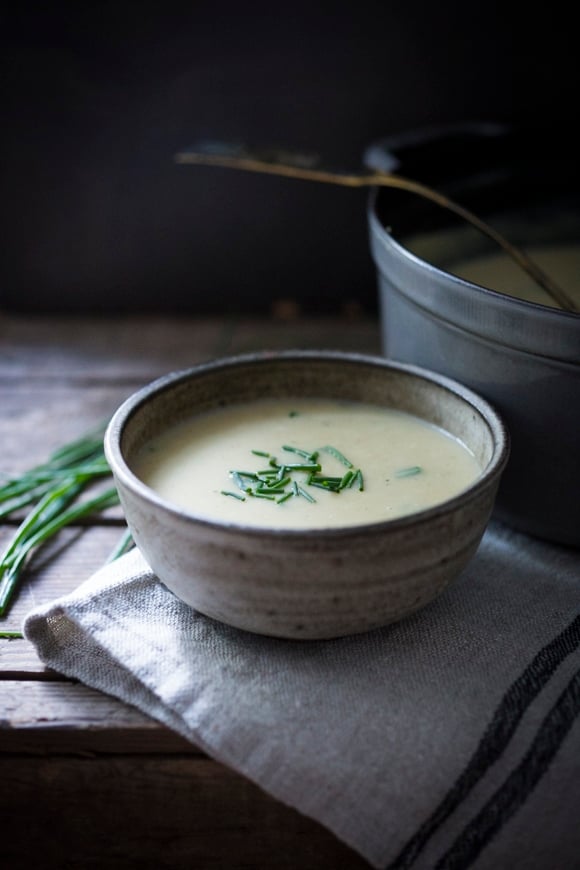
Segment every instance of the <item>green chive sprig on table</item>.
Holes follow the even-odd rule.
[[[104,454],[103,441],[105,426],[103,425],[83,436],[62,446],[50,455],[47,461],[28,470],[18,476],[5,477],[0,483],[0,518],[7,518],[28,507],[27,512],[0,556],[0,617],[5,615],[12,601],[23,572],[32,553],[55,536],[62,528],[79,520],[103,511],[119,503],[116,488],[109,487],[91,497],[81,500],[81,496],[89,486],[113,476]],[[126,531],[119,545],[111,555],[109,561],[128,549],[132,542]],[[0,636],[13,636],[13,632],[0,632]]]

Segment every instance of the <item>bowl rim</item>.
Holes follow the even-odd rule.
[[[181,520],[192,522],[202,527],[226,533],[277,538],[330,538],[348,535],[367,535],[429,523],[435,518],[451,513],[467,501],[475,500],[480,493],[499,479],[508,462],[511,446],[509,431],[502,417],[489,401],[473,390],[456,380],[417,365],[400,362],[383,356],[338,350],[267,350],[218,357],[190,367],[169,372],[138,389],[125,399],[113,414],[105,430],[104,439],[105,455],[114,477],[133,494]],[[160,394],[185,381],[242,365],[266,365],[273,362],[289,362],[295,361],[332,362],[377,367],[409,375],[427,381],[452,393],[461,400],[475,408],[490,430],[493,442],[493,451],[488,465],[471,484],[452,497],[431,507],[400,517],[367,523],[330,527],[272,527],[264,525],[249,525],[203,516],[172,503],[159,495],[132,471],[123,454],[121,443],[124,429],[133,416],[146,404]]]

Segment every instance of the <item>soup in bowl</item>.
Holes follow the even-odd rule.
[[[370,630],[397,620],[429,603],[456,577],[476,551],[493,508],[496,492],[509,452],[509,437],[498,414],[485,400],[456,382],[414,366],[394,363],[383,358],[329,351],[290,351],[239,356],[214,361],[165,376],[130,396],[112,417],[105,438],[105,449],[134,541],[158,577],[177,597],[207,616],[255,633],[295,639],[322,639]]]

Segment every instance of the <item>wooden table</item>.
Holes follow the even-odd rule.
[[[369,866],[321,826],[268,796],[250,782],[211,759],[194,746],[135,709],[45,668],[25,639],[1,639],[0,644],[0,865],[7,868],[75,868],[244,868],[361,868]],[[212,320],[157,318],[97,319],[0,316],[0,470],[16,474],[45,459],[52,450],[107,419],[125,397],[157,376],[219,356],[264,349],[299,348],[338,348],[363,352],[380,352],[379,323],[366,318],[307,320]],[[120,538],[125,524],[120,509],[111,509],[102,516],[61,532],[55,544],[37,553],[22,582],[17,599],[0,624],[1,629],[20,630],[24,615],[34,606],[72,590],[102,565]],[[0,548],[14,532],[16,519],[0,524]]]

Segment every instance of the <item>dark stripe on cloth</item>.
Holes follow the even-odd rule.
[[[557,751],[580,712],[580,671],[577,671],[544,720],[527,754],[479,813],[467,826],[452,846],[436,865],[436,870],[467,870],[488,843],[523,804],[549,766]]]
[[[577,616],[561,633],[539,651],[537,655],[505,693],[468,764],[436,809],[403,848],[386,870],[403,870],[410,867],[429,840],[505,750],[526,710],[547,683],[563,660],[580,645],[580,616]]]

